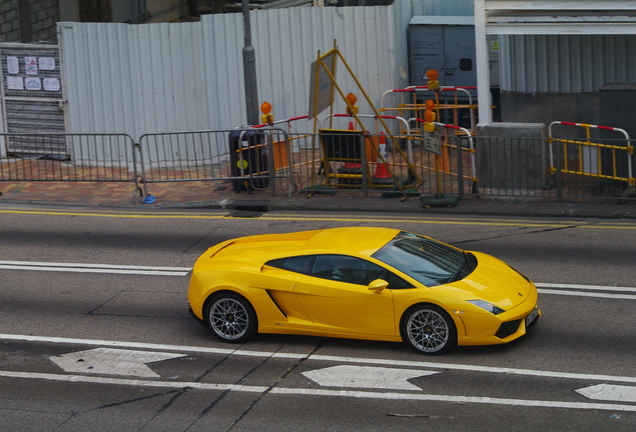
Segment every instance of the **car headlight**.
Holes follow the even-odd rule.
[[[468,300],[466,301],[470,303],[496,315],[505,312],[505,310],[483,300]]]

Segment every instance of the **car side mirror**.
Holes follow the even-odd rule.
[[[368,286],[368,289],[376,294],[379,294],[389,285],[387,281],[380,279],[375,279],[377,280],[373,280]]]

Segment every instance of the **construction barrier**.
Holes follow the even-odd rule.
[[[141,162],[144,183],[178,182],[194,180],[220,182],[231,184],[235,192],[262,190],[268,190],[274,196],[281,186],[276,184],[277,179],[284,179],[286,194],[291,195],[291,177],[289,147],[280,144],[290,141],[283,129],[262,128],[146,134],[140,137],[139,144],[143,156]]]
[[[636,184],[632,169],[634,148],[626,131],[618,128],[580,123],[556,121],[549,125],[548,136],[550,161],[549,172],[554,177],[558,171],[561,176],[565,175],[582,176],[596,180],[599,194],[607,194],[625,196],[634,195]],[[585,139],[570,139],[553,137],[553,128],[558,125],[582,129],[585,133]],[[598,138],[592,139],[591,134],[592,129],[611,132],[621,135],[623,139],[602,140]],[[553,143],[561,143],[560,149],[556,149]],[[563,183],[555,179],[553,184]]]
[[[409,133],[388,134],[383,131],[376,133],[358,130],[322,128],[318,133],[293,133],[267,125],[258,128],[154,134],[143,135],[137,143],[127,134],[0,134],[0,181],[119,182],[134,186],[133,201],[140,204],[153,196],[152,184],[168,182],[210,182],[211,191],[226,191],[230,193],[303,194],[341,193],[347,196],[379,197],[388,195],[405,199],[415,195],[433,194],[540,197],[559,199],[577,197],[634,199],[628,189],[633,183],[630,168],[633,144],[623,139],[620,143],[601,143],[585,147],[601,151],[602,162],[594,164],[596,168],[579,165],[577,150],[554,146],[548,158],[546,138],[513,138],[473,137],[466,128],[434,122],[440,140],[438,152],[432,152],[418,126],[421,120],[409,120]],[[606,174],[606,164],[616,166],[616,173]],[[615,161],[602,152],[616,153]],[[559,139],[570,147],[572,140]],[[16,152],[16,143],[20,143],[22,152]],[[46,147],[52,141],[56,146]]]
[[[135,187],[133,202],[146,194],[143,182],[140,175],[140,156],[139,148],[131,137],[125,134],[73,134],[51,133],[36,134],[22,133],[1,133],[0,138],[0,181],[53,181],[134,183]]]
[[[424,118],[425,104],[419,101],[423,98],[428,97],[434,99],[437,116],[438,121],[444,120],[444,124],[451,124],[455,126],[463,127],[470,130],[473,135],[476,131],[476,115],[477,105],[473,103],[473,97],[469,90],[474,90],[477,88],[472,86],[460,87],[455,87],[441,86],[436,90],[432,90],[425,86],[411,86],[404,89],[396,89],[385,92],[381,97],[381,112],[393,111],[397,112],[397,115],[406,118]],[[400,96],[397,106],[389,107],[386,100],[389,95]],[[440,93],[447,92],[453,94],[451,103],[447,103],[443,95],[440,101]],[[464,121],[460,110],[469,112],[468,127],[464,126]],[[404,96],[410,96],[410,100],[406,101]]]

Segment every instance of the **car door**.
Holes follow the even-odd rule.
[[[294,288],[294,292],[303,308],[314,324],[317,330],[333,332],[342,332],[358,334],[396,335],[392,292],[388,288],[378,293],[368,290],[368,284],[373,280],[386,278],[386,270],[375,264],[359,258],[342,255],[317,255],[309,274],[299,279]]]

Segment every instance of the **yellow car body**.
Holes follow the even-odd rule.
[[[228,240],[210,248],[196,261],[191,278],[188,297],[191,313],[205,324],[212,327],[222,340],[240,342],[255,333],[297,334],[388,341],[407,341],[405,321],[410,314],[423,308],[433,315],[418,315],[408,321],[410,330],[422,324],[421,331],[430,332],[435,319],[447,327],[443,332],[448,343],[439,349],[414,348],[426,353],[437,354],[458,345],[485,345],[506,343],[521,337],[540,314],[537,304],[537,289],[531,281],[502,261],[488,255],[476,252],[467,253],[438,241],[433,245],[458,257],[472,255],[476,266],[463,277],[448,283],[421,283],[416,273],[403,271],[377,258],[380,250],[388,244],[406,236],[406,242],[397,253],[403,253],[412,242],[436,242],[428,237],[418,236],[395,229],[355,227],[251,236]],[[320,277],[321,273],[310,274],[283,268],[279,264],[313,261],[312,272],[319,261],[315,257],[336,259],[334,266],[338,267],[338,260],[358,260],[398,284],[393,286],[381,278],[360,284]],[[251,327],[246,334],[228,338],[218,332],[215,322],[229,329],[237,318],[232,309],[223,309],[215,316],[209,305],[212,299],[227,298],[229,293],[229,303],[219,303],[220,307],[229,306],[248,309],[243,315]],[[445,269],[445,260],[439,265]]]

